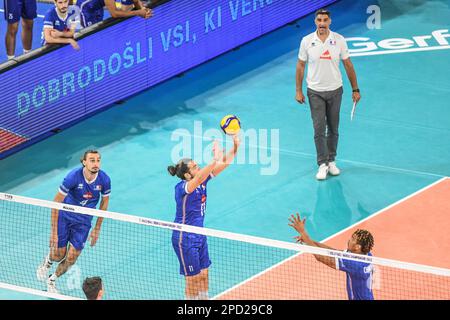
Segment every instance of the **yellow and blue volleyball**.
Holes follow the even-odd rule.
[[[231,135],[235,135],[236,134],[240,131],[241,127],[240,121],[238,117],[234,115],[226,115],[221,121],[220,125],[225,134]]]

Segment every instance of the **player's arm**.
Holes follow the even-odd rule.
[[[305,101],[305,97],[303,93],[302,87],[303,83],[306,62],[300,59],[298,59],[296,69],[296,95],[295,99],[300,103],[303,104]]]
[[[109,196],[104,196],[101,201],[99,209],[102,210],[107,211],[109,203]],[[102,223],[104,218],[102,217],[98,217],[94,229],[95,230],[98,232],[100,231]]]
[[[302,92],[302,88],[304,76],[305,66],[306,68],[306,62],[300,59],[298,59],[296,67],[296,91],[298,92]]]
[[[102,210],[107,211],[109,203],[109,196],[104,196],[101,201],[99,209]],[[102,217],[98,217],[95,228],[96,229],[100,230],[101,226],[102,223],[104,218]]]
[[[59,210],[57,209],[51,209],[51,229],[50,248],[56,249],[58,244],[58,224]],[[55,197],[53,201],[58,203],[62,203],[64,200],[66,196],[60,192],[58,192]]]
[[[329,249],[336,250],[334,249],[311,239],[305,229],[305,225],[306,219],[301,220],[298,212],[296,216],[292,215],[289,219],[289,226],[293,227],[301,236],[296,237],[297,243],[298,242],[311,246]],[[331,268],[336,269],[336,262],[335,258],[330,257],[317,254],[313,254],[316,260],[330,267]]]
[[[221,172],[231,164],[237,153],[240,144],[240,140],[238,136],[236,134],[233,138],[234,145],[232,149],[223,157],[221,162],[217,163],[217,164],[211,173],[215,176],[219,175]]]
[[[346,71],[348,78],[351,84],[353,90],[358,89],[359,89],[357,81],[356,73],[352,62],[350,58],[350,56],[347,44],[344,38],[340,45],[340,56],[343,62],[344,67]],[[360,93],[358,92],[353,92],[352,95],[352,100],[357,103],[361,98]]]
[[[68,31],[61,31],[54,29],[52,29],[51,34],[54,38],[73,38],[75,33],[75,25],[74,23]]]
[[[320,242],[314,241],[315,246],[326,249],[332,250],[336,250],[337,249],[328,246]]]
[[[91,246],[95,245],[97,241],[99,236],[102,223],[104,218],[102,217],[97,217],[96,225],[92,231],[90,236],[91,240]],[[103,195],[101,200],[99,209],[102,210],[107,211],[109,203],[109,192],[107,195]]]
[[[296,69],[296,94],[295,98],[299,103],[303,104],[305,101],[305,97],[303,93],[303,89],[302,89],[305,70],[306,63],[308,59],[308,55],[306,46],[307,46],[305,41],[303,38],[300,45],[300,47]]]
[[[358,89],[358,86],[356,74],[353,64],[350,58],[345,59],[347,60],[343,60],[343,64],[350,82],[353,90]],[[352,95],[352,100],[356,102],[357,102],[361,99],[360,92],[353,92]]]
[[[333,250],[337,250],[323,244],[319,242],[317,242],[311,239],[307,233],[306,232],[302,234],[300,241],[306,245],[318,247]],[[315,259],[320,262],[334,269],[336,269],[336,262],[335,258],[327,256],[316,254],[314,254]]]
[[[191,193],[199,186],[210,176],[218,161],[217,159],[213,159],[210,163],[199,171],[192,180],[188,181],[187,183],[186,192]]]
[[[222,151],[219,149],[217,141],[215,141],[213,147],[213,159],[208,165],[203,168],[196,174],[194,178],[188,181],[186,187],[186,192],[191,193],[210,176],[215,167],[220,160],[222,159],[223,155]]]
[[[44,34],[45,42],[48,44],[71,44],[74,49],[78,50],[80,48],[79,47],[76,41],[72,38],[59,37],[58,34],[63,33],[52,28],[48,28],[44,28]]]
[[[350,82],[352,87],[352,89],[358,89],[358,86],[356,74],[353,63],[352,62],[350,58],[346,58],[348,59],[343,60],[343,64]]]
[[[141,8],[137,10],[127,11],[123,11],[116,8],[115,4],[115,0],[105,0],[105,4],[108,10],[113,18],[124,18],[134,16],[139,16],[143,18],[147,18],[151,17],[152,13],[151,9],[145,8]]]

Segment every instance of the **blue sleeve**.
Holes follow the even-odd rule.
[[[61,185],[60,184],[59,192],[63,194],[63,195],[67,195],[68,194],[70,190],[74,189],[77,185],[76,175],[75,172],[77,171],[72,171],[65,177]]]
[[[109,196],[111,192],[111,179],[105,173],[105,176],[102,188],[102,192],[101,192],[103,197]]]
[[[53,28],[54,26],[54,15],[52,14],[54,11],[54,9],[50,9],[46,14],[44,18],[44,28],[49,27]]]
[[[343,271],[350,274],[355,277],[362,278],[366,278],[371,274],[365,272],[365,268],[367,264],[360,262],[346,259],[338,258],[338,266],[340,271]]]

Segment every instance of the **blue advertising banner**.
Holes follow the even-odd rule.
[[[21,145],[47,134],[52,130],[64,126],[123,99],[146,89],[305,15],[336,0],[311,1],[307,0],[235,0],[199,1],[179,0],[168,2],[154,9],[154,16],[150,19],[132,18],[99,31],[84,38],[79,41],[80,51],[76,51],[70,46],[65,46],[22,64],[0,75],[0,86],[2,90],[0,105],[0,158],[20,149]]]

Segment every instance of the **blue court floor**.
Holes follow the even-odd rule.
[[[342,174],[322,182],[315,181],[316,166],[312,124],[308,105],[299,105],[295,100],[295,69],[300,38],[314,30],[312,14],[295,23],[291,24],[188,72],[182,77],[170,80],[128,100],[0,162],[0,191],[48,200],[53,199],[64,176],[79,164],[79,156],[88,148],[98,148],[102,154],[102,168],[112,179],[111,211],[173,221],[175,212],[174,187],[178,180],[167,173],[167,166],[172,164],[171,155],[178,142],[172,139],[173,131],[183,128],[195,135],[195,121],[201,121],[203,133],[208,129],[217,129],[221,118],[228,113],[240,116],[243,129],[258,132],[256,144],[245,142],[240,152],[257,157],[255,163],[248,160],[230,167],[208,185],[208,206],[205,222],[206,227],[291,242],[294,234],[286,222],[290,213],[301,212],[308,220],[307,226],[312,237],[318,240],[324,239],[450,173],[450,111],[449,50],[438,50],[352,57],[363,97],[351,122],[351,89],[343,67],[344,93],[341,115],[338,161]],[[329,7],[333,14],[332,29],[346,37],[366,37],[375,42],[390,38],[408,38],[431,34],[434,30],[449,29],[448,20],[436,18],[450,16],[449,1],[415,1],[413,6],[403,1],[378,1],[383,11],[382,29],[370,31],[364,22],[352,23],[350,11],[358,11],[363,16],[370,1],[345,1]],[[181,286],[177,297],[182,298],[182,284],[176,264],[169,271]],[[226,281],[212,288],[212,296],[232,286]],[[200,152],[194,150],[194,159],[201,165],[205,165]],[[262,146],[265,138],[269,139],[268,148],[274,147],[268,155]],[[21,298],[7,294],[0,292],[0,298]],[[270,133],[279,136],[279,143],[270,137]],[[200,138],[200,142],[205,148],[209,142]],[[284,254],[279,254],[272,263],[278,262]],[[271,175],[263,175],[264,170],[271,171]]]

